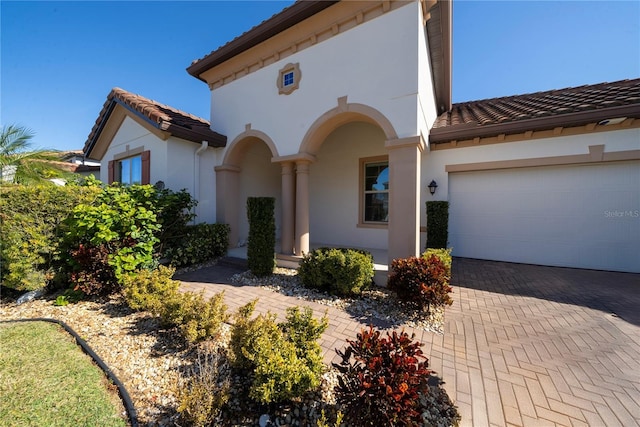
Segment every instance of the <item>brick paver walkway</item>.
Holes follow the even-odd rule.
[[[640,275],[545,267],[462,259],[455,259],[453,265],[454,305],[446,310],[444,335],[414,330],[431,362],[430,366],[444,382],[443,386],[457,405],[462,416],[462,426],[551,426],[555,425],[628,426],[640,425]],[[273,311],[282,317],[287,306],[309,305],[318,315],[328,309],[330,324],[322,339],[325,361],[338,360],[333,348],[343,348],[346,338],[353,338],[364,324],[343,311],[282,295],[258,288],[230,285],[229,277],[239,269],[225,266],[218,266],[182,275],[183,289],[201,290],[211,294],[225,290],[225,299],[231,310],[255,298],[259,298],[257,312]]]

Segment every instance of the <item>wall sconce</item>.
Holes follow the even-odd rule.
[[[434,179],[432,180],[428,186],[431,196],[432,194],[433,196],[438,186]]]

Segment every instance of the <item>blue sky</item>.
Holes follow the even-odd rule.
[[[111,88],[117,86],[205,118],[209,117],[209,90],[205,84],[187,74],[185,68],[195,59],[202,57],[290,4],[283,1],[125,1],[95,2],[11,1],[1,0],[0,8],[0,123],[25,125],[35,131],[34,146],[67,150],[82,147]],[[495,97],[640,77],[640,1],[554,1],[493,1],[454,1],[453,102]]]

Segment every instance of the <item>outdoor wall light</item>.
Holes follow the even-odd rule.
[[[435,192],[437,187],[438,187],[437,182],[436,184],[435,180],[432,180],[428,186],[429,190],[431,195],[434,195]]]

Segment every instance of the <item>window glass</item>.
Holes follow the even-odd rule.
[[[364,168],[364,222],[388,222],[389,188],[389,173],[388,162],[379,162],[365,163]]]
[[[365,222],[388,222],[388,193],[380,193],[376,194],[365,194],[365,208],[364,217]]]
[[[294,72],[292,71],[290,72],[288,72],[283,75],[283,86],[285,86],[285,87],[293,84],[294,82]]]
[[[131,163],[130,159],[125,159],[121,161],[120,162],[120,177],[119,181],[123,184],[130,184],[129,179],[130,179],[131,171]]]
[[[131,184],[141,184],[142,180],[142,160],[140,155],[135,157],[131,158]]]
[[[123,184],[140,184],[142,181],[142,160],[141,156],[137,156],[129,158],[119,161],[119,167],[120,173],[119,182]]]

